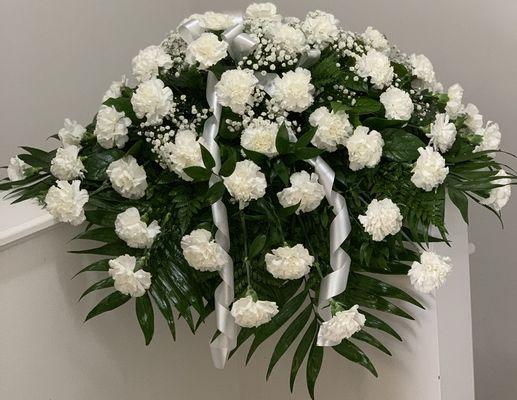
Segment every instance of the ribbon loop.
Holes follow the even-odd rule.
[[[181,24],[177,29],[179,34],[186,43],[190,43],[199,37],[205,30],[197,19],[191,19]]]

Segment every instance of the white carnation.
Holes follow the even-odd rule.
[[[250,295],[239,299],[232,304],[231,314],[235,319],[235,323],[240,326],[246,328],[251,328],[259,326],[269,322],[278,312],[278,307],[275,302],[256,300]]]
[[[463,110],[463,105],[462,103],[464,90],[460,85],[456,83],[449,88],[447,93],[448,95],[448,101],[446,105],[446,111],[448,115],[449,115],[451,119],[456,119]]]
[[[322,323],[318,336],[322,338],[326,342],[331,343],[331,345],[338,345],[343,339],[347,339],[357,332],[361,330],[364,325],[366,320],[365,316],[358,311],[358,305],[355,305],[347,310],[339,311],[328,321]]]
[[[181,240],[181,249],[182,247],[184,257],[189,265],[199,271],[217,271],[222,269],[229,261],[229,256],[226,252],[216,241],[212,239],[210,232],[204,229],[197,229],[186,235]]]
[[[480,144],[474,148],[474,152],[493,150],[499,150],[501,141],[501,133],[498,124],[490,121],[487,124],[486,128],[477,130],[475,133],[478,135],[482,136],[482,140]]]
[[[509,178],[499,179],[493,181],[494,184],[501,185],[505,185],[503,186],[491,189],[489,197],[481,200],[480,203],[488,206],[493,208],[494,210],[499,211],[507,204],[511,196],[511,181]],[[496,175],[498,177],[508,177],[508,175],[505,171],[501,169]]]
[[[356,62],[356,71],[359,76],[363,78],[370,78],[371,83],[375,88],[380,89],[390,85],[393,79],[394,71],[387,56],[384,54],[374,49],[370,49],[367,53],[358,58]]]
[[[302,29],[306,35],[308,42],[319,47],[323,47],[327,44],[335,40],[338,36],[339,31],[338,27],[339,21],[331,14],[317,10],[307,14],[306,19],[301,24]]]
[[[424,55],[420,55],[412,54],[410,57],[410,63],[412,68],[412,72],[414,76],[428,84],[432,84],[435,80],[435,74],[433,66],[430,60]]]
[[[324,188],[318,181],[318,175],[314,173],[310,174],[304,171],[293,173],[290,177],[291,186],[282,190],[282,191],[276,194],[282,207],[286,208],[299,204],[296,214],[303,212],[309,212],[315,210],[320,204],[325,195]]]
[[[271,24],[268,30],[273,43],[279,50],[283,50],[291,54],[304,52],[308,49],[307,42],[304,33],[299,29],[283,23]]]
[[[335,111],[330,111],[325,107],[320,107],[313,112],[309,118],[309,123],[317,129],[311,141],[312,144],[318,148],[326,150],[330,152],[336,151],[338,145],[345,145],[349,136],[353,130],[352,124],[349,121],[347,113],[343,111],[333,112]]]
[[[236,21],[236,17],[228,14],[209,11],[202,14],[194,14],[186,20],[190,20],[194,19],[198,21],[202,27],[209,30],[220,31],[225,30],[235,25]]]
[[[108,167],[106,172],[111,182],[113,189],[119,193],[123,197],[131,199],[140,199],[145,195],[145,191],[147,187],[146,174],[145,169],[141,166],[139,166],[136,160],[133,156],[129,155],[111,163]]]
[[[25,178],[25,172],[32,167],[26,163],[17,156],[10,158],[9,164],[7,168],[7,174],[10,181],[17,181],[21,180]]]
[[[153,221],[148,225],[143,221],[141,219],[140,214],[137,208],[132,207],[117,215],[115,222],[115,231],[118,237],[127,243],[128,246],[134,248],[150,248],[155,238],[160,232],[160,227],[157,221]]]
[[[258,80],[254,75],[252,70],[248,69],[236,69],[225,71],[222,75],[220,81],[216,84],[215,89],[219,103],[224,106],[230,107],[232,111],[238,114],[243,114],[247,104],[252,104],[253,100],[253,92],[258,81]]]
[[[463,109],[466,114],[465,124],[471,131],[475,132],[482,128],[483,124],[483,116],[479,112],[478,108],[474,104],[470,103]]]
[[[389,49],[389,44],[386,38],[382,33],[375,29],[369,26],[362,35],[362,38],[365,43],[375,49],[384,53]]]
[[[374,241],[382,241],[387,235],[394,235],[399,232],[402,226],[402,220],[403,218],[397,205],[387,198],[380,201],[376,199],[371,201],[367,208],[366,214],[358,217],[360,222],[363,226],[364,230],[371,235]]]
[[[366,126],[358,126],[354,131],[353,135],[349,138],[346,144],[349,156],[350,168],[355,171],[366,167],[371,168],[377,165],[381,159],[384,142],[380,133],[374,130],[370,131]]]
[[[411,283],[416,290],[423,293],[429,293],[438,288],[445,282],[446,277],[452,268],[449,257],[442,257],[431,251],[424,251],[420,257],[420,262],[414,261],[408,273]]]
[[[297,244],[293,247],[285,246],[275,249],[265,255],[265,261],[267,270],[276,278],[283,279],[298,279],[309,273],[311,267],[314,261],[314,257],[310,255],[307,249],[302,244]]]
[[[385,109],[385,115],[387,119],[394,120],[401,120],[406,121],[410,119],[414,109],[414,106],[410,96],[408,93],[398,88],[391,86],[385,92],[380,95],[380,101],[383,105]]]
[[[270,158],[279,154],[276,148],[276,141],[277,133],[279,128],[277,124],[259,117],[259,118],[252,120],[250,124],[243,130],[241,137],[241,146],[245,149],[257,152],[265,155]]]
[[[102,99],[103,103],[109,99],[112,98],[116,99],[122,96],[121,90],[126,86],[127,86],[128,82],[127,78],[123,75],[121,81],[113,81],[108,89],[105,93]]]
[[[108,272],[114,281],[114,288],[123,294],[133,297],[140,297],[144,295],[147,289],[149,289],[151,285],[151,274],[148,272],[141,269],[135,271],[136,263],[136,258],[127,254],[108,261],[110,267]]]
[[[64,127],[59,130],[58,136],[62,143],[62,146],[65,147],[72,145],[79,146],[84,135],[86,130],[83,126],[77,123],[77,121],[71,120],[67,118],[64,122]]]
[[[212,33],[203,33],[195,40],[188,44],[186,52],[186,56],[185,60],[188,64],[193,65],[199,62],[199,69],[203,70],[207,69],[226,57],[227,55],[228,43],[224,41],[220,41],[216,35]]]
[[[231,175],[227,177],[223,177],[223,182],[232,197],[239,202],[239,208],[243,210],[251,200],[255,200],[264,196],[267,185],[265,175],[260,171],[260,167],[248,159],[236,163],[235,169]]]
[[[112,148],[115,146],[118,148],[123,148],[128,139],[128,128],[131,124],[131,120],[125,116],[125,112],[118,112],[114,106],[110,106],[102,105],[96,117],[96,125],[94,133],[100,146],[106,149]]]
[[[275,21],[280,20],[281,16],[277,14],[277,9],[274,4],[269,2],[263,3],[253,3],[248,6],[245,12],[245,16],[250,19],[262,19],[271,20]]]
[[[287,111],[301,112],[308,108],[313,102],[313,95],[314,87],[311,83],[311,73],[306,69],[298,67],[295,71],[289,71],[284,73],[282,78],[278,77],[275,78],[271,89],[271,96],[279,105],[283,109]]]
[[[454,124],[449,121],[449,115],[444,113],[439,113],[435,115],[435,120],[430,126],[430,132],[426,135],[431,139],[429,144],[431,144],[442,153],[447,152],[451,148],[455,141],[457,132]]]
[[[169,114],[171,110],[173,102],[173,95],[172,91],[169,87],[165,87],[164,83],[158,79],[151,79],[140,84],[137,88],[131,99],[131,103],[135,113],[138,118],[147,118],[147,123],[153,125],[160,124],[165,116]]]
[[[157,77],[159,72],[159,68],[166,70],[170,69],[172,66],[172,60],[170,55],[166,53],[162,47],[153,45],[139,51],[141,52],[132,59],[133,74],[140,83]]]
[[[174,142],[168,142],[160,148],[160,156],[170,169],[183,179],[187,181],[192,181],[192,178],[187,175],[183,170],[188,167],[197,166],[203,166],[203,163],[200,144],[204,143],[202,138],[198,138],[196,133],[190,130],[182,130],[177,132],[174,138]]]
[[[50,171],[58,180],[71,180],[79,177],[83,177],[84,166],[79,156],[79,147],[72,145],[62,148],[58,148],[55,157],[51,161]]]
[[[59,221],[69,223],[75,226],[81,224],[85,219],[84,206],[89,200],[88,192],[84,189],[80,189],[80,180],[75,180],[70,183],[66,181],[61,180],[56,182],[56,186],[53,186],[49,189],[45,198],[46,209]]]
[[[417,150],[420,154],[412,170],[413,174],[411,180],[415,186],[429,192],[443,183],[449,171],[449,168],[445,166],[445,160],[440,153],[436,151],[431,147],[423,148],[422,147]]]

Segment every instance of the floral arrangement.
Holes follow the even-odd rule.
[[[304,20],[281,17],[272,3],[250,4],[243,17],[210,12],[189,17],[158,46],[143,48],[132,61],[134,86],[125,77],[111,84],[92,123],[84,127],[68,118],[55,137],[60,147],[50,152],[23,146],[25,153],[11,159],[1,189],[9,191],[16,201],[37,198],[58,221],[85,226],[76,238],[98,241],[101,246],[77,252],[104,256],[78,272],[100,271],[106,275],[82,294],[113,288],[89,313],[86,320],[135,300],[137,317],[148,345],[153,336],[155,311],[161,313],[175,338],[175,320],[182,317],[193,332],[215,310],[217,324],[211,346],[215,365],[222,368],[228,358],[248,341],[248,360],[265,340],[281,329],[266,376],[289,348],[295,346],[290,375],[291,389],[305,359],[308,391],[312,397],[325,350],[331,350],[378,375],[360,343],[366,343],[389,355],[389,350],[371,332],[378,329],[402,341],[400,335],[381,318],[384,312],[412,320],[410,313],[388,300],[395,299],[422,307],[413,296],[383,281],[382,275],[407,275],[416,290],[428,294],[443,284],[452,267],[451,260],[429,250],[429,242],[448,242],[444,211],[447,197],[456,205],[467,222],[469,198],[498,215],[508,200],[517,175],[492,157],[499,151],[501,136],[497,123],[486,123],[474,104],[463,105],[463,89],[457,83],[447,90],[438,82],[430,60],[423,55],[406,55],[390,44],[384,35],[370,27],[361,35],[341,29],[335,16],[321,11],[310,12]],[[430,235],[430,226],[437,227],[438,237]]]

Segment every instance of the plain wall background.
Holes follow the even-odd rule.
[[[66,116],[84,123],[89,122],[99,106],[101,97],[111,81],[130,71],[130,61],[140,48],[157,43],[187,15],[206,10],[242,10],[249,2],[230,0],[193,0],[188,3],[170,0],[139,1],[135,0],[85,0],[81,1],[53,0],[0,0],[0,78],[1,164],[6,164],[18,145],[43,146],[46,137],[57,132]],[[291,0],[276,2],[282,14],[302,17],[307,11],[317,8],[334,13],[346,28],[360,32],[370,24],[382,31],[404,51],[424,53],[432,60],[440,80],[446,85],[459,81],[465,89],[465,99],[477,104],[487,120],[497,121],[502,128],[504,150],[517,153],[517,137],[513,129],[517,99],[517,2],[509,0],[432,0],[398,0],[324,1]],[[477,248],[471,259],[474,348],[477,398],[482,399],[513,399],[517,390],[517,381],[511,378],[517,375],[517,313],[514,306],[517,302],[517,270],[515,266],[513,245],[517,236],[517,203],[515,199],[504,211],[506,229],[502,231],[495,217],[480,207],[472,207],[470,235]]]

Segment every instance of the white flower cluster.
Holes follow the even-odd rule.
[[[172,60],[170,55],[166,53],[162,47],[153,45],[139,51],[137,57],[136,55],[132,61],[133,69],[133,74],[140,83],[157,77],[160,69],[169,70],[172,66]]]
[[[235,25],[236,21],[236,17],[232,15],[226,14],[209,11],[202,14],[194,14],[184,21],[188,21],[194,19],[198,21],[202,27],[209,30],[218,31],[223,31]]]
[[[241,146],[245,149],[263,154],[270,158],[278,155],[276,144],[277,133],[279,128],[277,124],[259,117],[259,118],[252,120],[250,124],[243,130],[241,137]]]
[[[250,201],[258,199],[264,196],[267,185],[265,175],[261,172],[260,167],[250,160],[245,160],[236,163],[235,169],[231,175],[227,177],[223,177],[224,184],[230,194],[235,200],[239,202],[239,208],[242,209],[246,207]]]
[[[442,257],[431,251],[424,251],[420,257],[420,262],[414,261],[408,273],[411,283],[415,288],[417,290],[423,293],[429,293],[438,288],[445,282],[446,277],[452,268],[449,257]]]
[[[123,294],[133,297],[140,297],[144,295],[147,289],[149,289],[151,285],[151,274],[148,272],[141,269],[135,270],[137,265],[137,261],[135,257],[126,254],[111,260],[108,263],[110,267],[108,271],[109,275],[113,278],[115,289]]]
[[[118,112],[114,106],[110,106],[102,105],[97,115],[94,133],[100,146],[107,149],[113,148],[115,146],[122,149],[128,140],[128,128],[131,124],[131,120],[127,118],[124,112]]]
[[[495,175],[501,178],[493,181],[493,183],[501,186],[491,189],[489,197],[481,200],[481,204],[483,204],[493,208],[494,210],[499,211],[507,204],[511,196],[511,181],[508,177],[508,174],[502,169]]]
[[[189,265],[199,271],[217,271],[222,269],[229,261],[229,256],[224,250],[216,241],[212,239],[210,232],[204,229],[197,229],[186,235],[181,240],[181,247],[183,251],[183,254]]]
[[[253,3],[248,6],[245,13],[246,18],[251,19],[263,19],[268,20],[277,21],[282,17],[277,14],[277,9],[274,4],[269,2],[264,3]]]
[[[402,216],[398,207],[391,199],[385,199],[381,200],[373,199],[367,208],[366,214],[358,217],[360,222],[363,226],[364,230],[371,235],[374,241],[382,241],[387,235],[394,235],[399,232],[402,226]]]
[[[64,122],[64,127],[59,130],[58,136],[61,141],[63,147],[66,147],[70,145],[78,146],[79,148],[82,139],[86,131],[86,129],[75,121],[67,118]]]
[[[393,86],[392,86],[380,95],[380,101],[383,105],[385,109],[385,115],[387,119],[394,120],[401,120],[406,121],[410,119],[414,110],[414,106],[410,96],[407,92]]]
[[[288,24],[280,23],[275,24],[271,24],[268,28],[268,32],[274,45],[280,50],[292,55],[301,53],[309,49],[305,35],[301,29],[292,26]]]
[[[74,145],[70,145],[64,148],[58,148],[55,157],[51,161],[50,171],[58,180],[70,180],[83,177],[84,166],[79,156],[79,148]]]
[[[349,155],[350,169],[354,171],[364,168],[364,167],[371,168],[375,167],[380,161],[382,154],[382,150],[384,145],[384,141],[380,133],[374,130],[370,131],[368,127],[362,126],[358,126],[354,131],[353,135],[347,140],[346,147]]]
[[[9,164],[7,168],[7,174],[10,181],[18,181],[24,179],[26,171],[30,169],[31,167],[17,156],[10,158]]]
[[[369,26],[361,36],[363,40],[366,44],[379,51],[386,54],[389,50],[389,44],[387,39],[382,33],[375,29]]]
[[[283,73],[282,77],[276,77],[273,82],[271,93],[272,98],[277,102],[282,109],[292,112],[301,112],[307,109],[313,102],[313,95],[314,87],[311,83],[311,74],[309,70],[298,67],[296,70]]]
[[[56,186],[52,186],[48,191],[45,198],[46,209],[48,210],[50,214],[60,222],[65,222],[75,226],[80,224],[85,221],[84,206],[89,200],[88,192],[84,189],[80,189],[80,180],[75,180],[70,183],[66,181],[60,180],[56,182]]]
[[[307,14],[306,19],[302,22],[301,27],[305,34],[309,43],[314,46],[322,48],[337,39],[339,31],[338,25],[339,21],[331,14],[318,10]]]
[[[446,105],[446,111],[451,119],[456,119],[463,110],[463,106],[462,102],[464,90],[459,84],[454,84],[449,88],[447,93],[448,95],[448,101]]]
[[[413,173],[411,180],[415,186],[426,191],[430,191],[442,184],[449,172],[449,168],[445,166],[445,160],[440,153],[436,151],[431,147],[419,148],[418,151],[420,155],[415,164],[412,171]]]
[[[207,69],[215,64],[227,56],[228,43],[220,40],[214,33],[203,33],[195,40],[187,45],[186,62],[191,65],[198,63],[199,65],[199,69]]]
[[[216,85],[215,89],[219,103],[224,106],[230,107],[232,111],[238,114],[243,114],[245,110],[245,106],[252,103],[253,97],[252,95],[258,80],[254,75],[252,70],[248,69],[237,69],[225,71],[222,75],[220,80]]]
[[[475,147],[474,152],[485,151],[490,151],[499,150],[501,141],[501,133],[498,124],[493,122],[489,121],[484,129],[479,129],[474,133],[482,137],[481,143]]]
[[[435,120],[430,127],[430,132],[426,135],[431,138],[430,142],[434,147],[436,149],[443,153],[447,152],[451,148],[454,143],[456,139],[457,132],[455,124],[449,121],[449,115],[445,113],[437,113],[435,119]]]
[[[296,211],[296,215],[302,212],[309,212],[315,210],[320,204],[325,195],[324,188],[318,181],[318,175],[314,173],[310,174],[304,171],[293,173],[290,177],[291,186],[282,190],[281,192],[277,193],[277,196],[281,205],[285,208],[299,205]]]
[[[187,175],[184,171],[185,168],[195,166],[203,166],[203,163],[200,145],[204,143],[203,139],[198,137],[196,133],[190,130],[182,130],[177,132],[174,138],[174,142],[166,142],[160,149],[160,155],[163,162],[167,165],[169,169],[173,171],[184,180],[188,181],[192,181],[192,178]]]
[[[166,116],[171,112],[173,104],[173,95],[172,91],[169,87],[165,87],[164,83],[159,79],[151,79],[140,84],[137,88],[131,99],[131,103],[135,113],[138,118],[146,118],[149,125],[154,125],[160,124],[165,116]]]
[[[147,187],[146,174],[145,170],[142,166],[138,165],[137,161],[134,157],[129,155],[111,163],[108,167],[106,171],[112,185],[113,189],[119,193],[123,197],[131,199],[140,199],[145,195],[145,191]]]
[[[266,268],[275,278],[284,279],[298,279],[309,273],[311,267],[314,261],[314,257],[310,255],[307,249],[301,244],[297,244],[293,247],[285,246],[274,249],[265,255]]]
[[[329,320],[325,322],[321,325],[319,334],[323,339],[336,345],[340,343],[344,339],[350,338],[354,334],[362,329],[366,321],[365,316],[358,311],[358,305],[355,305],[347,310],[339,311]]]
[[[365,78],[369,78],[373,86],[378,89],[381,89],[391,84],[394,76],[394,71],[389,59],[386,55],[374,49],[371,49],[356,61],[356,71],[359,76]]]
[[[309,118],[309,123],[314,127],[318,127],[311,141],[312,144],[318,148],[331,152],[336,151],[338,145],[346,145],[348,139],[353,129],[352,125],[349,120],[346,112],[342,111],[334,112],[335,111],[330,111],[325,107],[320,107],[313,112]]]
[[[118,237],[127,243],[128,246],[134,248],[150,248],[152,245],[155,238],[160,232],[160,227],[157,221],[153,221],[148,225],[141,219],[140,214],[137,208],[132,207],[118,214],[115,221],[115,231]]]
[[[259,326],[269,322],[278,312],[278,307],[275,302],[256,300],[250,295],[249,295],[234,302],[232,306],[231,313],[235,320],[235,323],[240,326],[246,328],[251,328]]]
[[[108,89],[105,93],[102,99],[103,103],[109,99],[111,98],[115,99],[121,97],[122,93],[122,89],[128,85],[128,81],[126,77],[124,76],[123,75],[120,81],[113,81]]]

